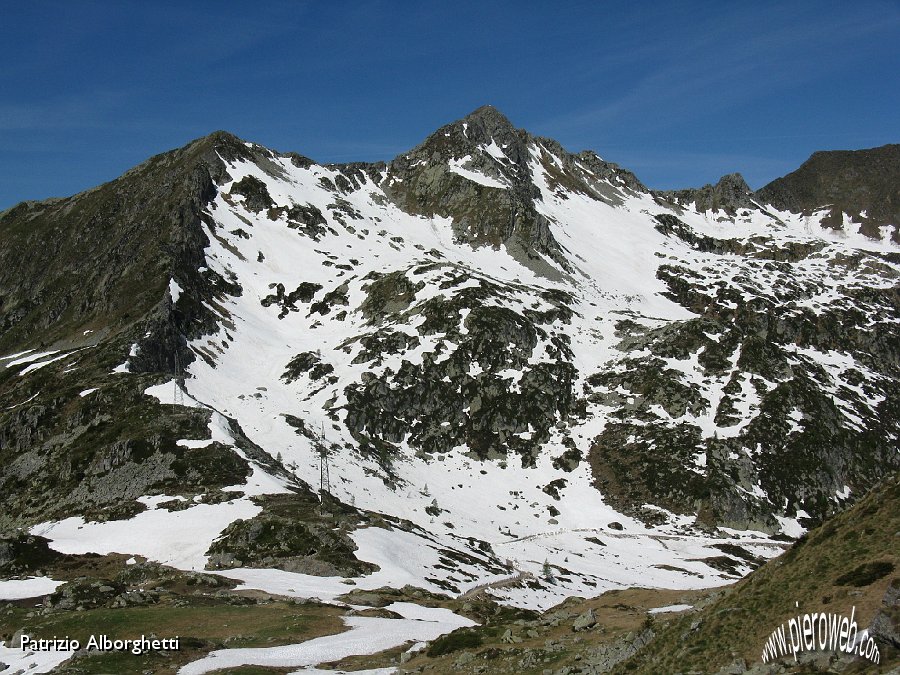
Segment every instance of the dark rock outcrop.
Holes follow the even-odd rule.
[[[900,243],[900,144],[891,144],[875,148],[852,151],[821,151],[815,153],[795,171],[771,182],[756,192],[754,198],[783,210],[806,213],[827,207],[830,211],[822,220],[822,226],[831,228],[856,227],[869,236],[878,236],[878,227],[885,225],[893,226],[893,240]],[[844,224],[844,212],[862,225]]]
[[[681,206],[692,207],[701,212],[712,211],[723,211],[730,216],[735,216],[739,209],[746,209],[755,208],[752,192],[741,174],[735,173],[724,176],[714,185],[708,184],[700,188],[665,191],[655,191],[656,196]]]

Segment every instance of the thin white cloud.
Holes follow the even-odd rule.
[[[586,128],[598,129],[616,123],[632,122],[635,115],[656,129],[670,127],[694,115],[711,113],[734,107],[761,94],[807,82],[823,75],[831,59],[838,58],[847,62],[864,61],[867,56],[865,48],[866,38],[875,34],[895,31],[900,25],[900,12],[895,8],[875,13],[858,13],[848,10],[844,16],[817,16],[811,8],[802,12],[789,7],[770,12],[771,20],[762,25],[752,22],[762,17],[745,15],[723,27],[714,20],[699,23],[683,41],[671,40],[666,56],[652,71],[613,99],[596,100],[608,91],[594,98],[594,103],[543,122],[540,127],[560,133]]]

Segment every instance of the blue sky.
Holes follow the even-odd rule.
[[[490,102],[518,126],[558,140],[570,150],[590,149],[634,171],[649,187],[668,188],[702,185],[732,171],[742,172],[754,189],[792,170],[817,149],[853,149],[900,142],[900,2],[242,2],[7,2],[3,2],[0,83],[0,210],[23,200],[71,194],[111,179],[144,159],[220,128],[277,149],[297,151],[321,162],[389,159],[415,145],[440,126]]]

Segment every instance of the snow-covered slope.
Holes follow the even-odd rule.
[[[333,574],[319,588],[351,575],[362,588],[405,583],[456,595],[488,583],[492,594],[514,605],[548,607],[564,597],[637,584],[684,588],[725,583],[781,549],[773,534],[797,535],[806,517],[821,518],[898,465],[898,248],[886,226],[875,239],[852,228],[824,229],[819,214],[795,214],[752,201],[736,210],[703,211],[650,192],[631,174],[589,152],[572,155],[555,143],[520,131],[488,107],[446,127],[389,164],[326,166],[219,134],[206,140],[197,194],[195,231],[165,245],[183,249],[153,282],[159,301],[147,316],[113,334],[93,323],[67,344],[22,343],[3,359],[5,391],[23,394],[7,407],[27,409],[25,386],[11,383],[51,372],[71,385],[86,407],[116,382],[139,381],[144,403],[176,418],[192,407],[208,416],[209,436],[174,426],[162,436],[189,465],[193,452],[234,452],[246,468],[220,477],[212,500],[193,484],[146,482],[132,519],[86,522],[80,509],[29,522],[61,552],[112,551],[138,554],[189,569],[213,565],[253,587],[312,596],[310,576],[298,568],[261,574],[230,548],[244,534],[235,522],[277,515],[265,497],[318,488],[325,454],[330,495],[361,513],[385,515],[382,523],[356,521],[348,530],[359,561],[380,566],[381,572]],[[108,355],[104,377],[74,382],[87,343]],[[26,448],[24,416],[9,435]],[[152,541],[128,532],[154,532]],[[232,524],[214,552],[209,547]]]

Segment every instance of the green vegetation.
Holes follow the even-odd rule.
[[[865,563],[841,576],[834,580],[835,586],[846,586],[865,587],[893,572],[895,568],[894,562],[883,561]]]
[[[466,628],[462,628],[454,631],[433,641],[427,650],[427,656],[432,657],[441,656],[455,651],[480,647],[483,643],[483,639],[477,631]]]
[[[10,603],[0,610],[0,639],[8,642],[17,631],[36,637],[68,636],[85,644],[90,635],[107,635],[115,639],[136,638],[142,635],[180,639],[180,650],[136,655],[129,653],[89,653],[71,660],[55,672],[70,674],[128,673],[133,672],[175,673],[180,666],[215,649],[243,647],[261,647],[295,643],[344,630],[341,608],[310,601],[297,602],[275,598],[259,593],[237,595],[225,591],[233,583],[211,575],[180,572],[154,563],[124,564],[124,556],[91,556],[67,556],[48,571],[58,578],[73,578],[69,583],[59,588],[42,607],[32,608],[26,602]]]

